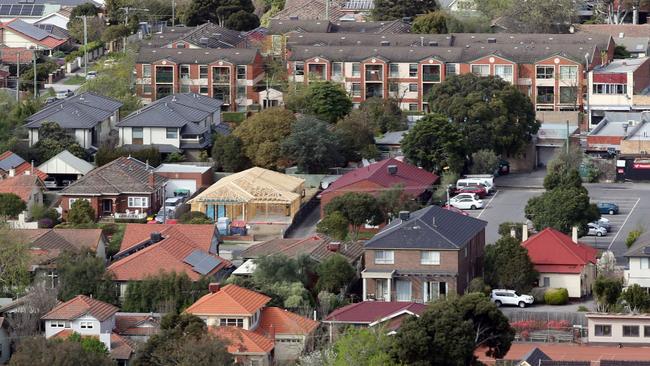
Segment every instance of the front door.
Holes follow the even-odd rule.
[[[407,280],[397,280],[396,283],[396,293],[397,301],[410,301],[412,300],[411,291],[411,281]]]
[[[111,199],[106,199],[102,200],[102,213],[105,215],[114,213],[113,212],[113,203]]]
[[[376,299],[380,301],[389,301],[388,286],[388,280],[386,279],[376,279]]]

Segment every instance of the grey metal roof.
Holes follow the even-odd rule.
[[[7,171],[20,165],[26,162],[25,160],[18,155],[14,153],[12,153],[4,159],[0,161],[0,170]]]
[[[253,63],[257,53],[257,49],[245,49],[241,48],[233,49],[194,49],[188,48],[184,49],[162,48],[141,48],[138,54],[137,63],[150,63],[165,59],[178,63],[201,64],[209,64],[221,60],[238,64],[249,64]]]
[[[363,246],[369,249],[427,249],[458,250],[463,247],[486,227],[487,222],[467,216],[462,215],[438,206],[429,206],[411,213],[408,220],[395,219]]]
[[[369,11],[373,9],[374,9],[374,0],[348,0],[343,4],[342,8],[346,10],[363,11]]]
[[[166,96],[132,113],[117,123],[117,127],[183,127],[189,124],[195,124],[204,120],[209,116],[221,110],[222,101],[198,94],[192,93],[181,93]],[[186,127],[196,135],[205,132],[205,129],[201,129],[197,126],[195,127]]]
[[[650,37],[623,37],[621,38],[614,38],[614,42],[618,45],[624,46],[628,52],[635,53],[647,53],[649,46],[650,41]]]
[[[594,67],[594,73],[600,74],[615,73],[621,73],[634,72],[645,63],[648,61],[649,57],[645,57],[641,58],[633,58],[613,60],[609,63],[605,65]]]
[[[68,30],[52,24],[34,24],[34,25],[43,30],[49,33],[50,33],[56,37],[63,39],[65,38],[69,38],[69,34]]]
[[[26,128],[39,128],[43,122],[55,122],[63,128],[81,128],[85,129],[93,127],[110,117],[113,113],[117,112],[122,105],[122,103],[113,99],[97,95],[89,92],[85,92],[50,104],[26,119]]]
[[[20,19],[14,19],[13,21],[6,23],[5,22],[5,26],[39,41],[44,39],[50,36],[55,38],[62,39],[62,38],[48,32],[32,24],[26,22]]]
[[[343,33],[357,33],[386,34],[392,34],[409,33],[411,29],[411,25],[401,20],[394,20],[390,21],[376,21],[362,22],[342,21],[333,23],[330,32]]]
[[[637,123],[644,121],[650,122],[650,112],[606,112],[605,116],[589,134],[591,136],[626,136],[626,131],[623,126],[627,124],[627,132],[631,134],[633,132],[635,124],[630,125],[630,121]]]

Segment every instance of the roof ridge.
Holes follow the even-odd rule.
[[[441,237],[443,238],[454,247],[456,248],[460,248],[460,246],[454,243],[448,238],[444,235],[438,230],[422,219],[422,215],[420,215],[420,216],[416,218],[416,220],[421,222],[431,230],[433,231]]]

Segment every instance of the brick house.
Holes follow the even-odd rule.
[[[153,171],[159,175],[168,178],[166,189],[167,196],[173,196],[175,189],[188,189],[191,197],[194,193],[213,184],[214,180],[214,172],[212,166],[204,166],[181,164],[162,164]]]
[[[638,125],[646,122],[650,122],[650,112],[605,112],[604,118],[591,130],[587,136],[587,151],[594,153],[600,153],[610,151],[621,152],[624,139],[626,140],[627,150],[634,154],[638,152],[639,141],[630,142],[635,138],[633,133]]]
[[[450,294],[462,294],[474,277],[481,276],[485,242],[485,232],[486,222],[450,211],[437,206],[430,206],[411,213],[401,212],[399,218],[394,220],[364,245],[364,254],[365,268],[362,273],[363,289],[363,300],[428,302]]]
[[[60,192],[62,211],[65,218],[73,202],[78,199],[84,199],[90,202],[98,219],[105,216],[117,218],[143,219],[159,210],[165,197],[164,188],[167,178],[155,174],[152,167],[145,163],[131,157],[121,157],[92,171],[67,187]]]
[[[264,77],[263,58],[256,49],[210,49],[188,48],[184,49],[164,48],[144,48],[139,51],[136,61],[136,91],[137,95],[147,101],[154,101],[170,94],[191,92],[200,94],[223,101],[223,110],[238,111],[245,111],[251,104],[258,104],[259,95],[256,86]]]

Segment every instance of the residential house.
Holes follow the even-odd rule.
[[[348,192],[356,192],[377,195],[389,189],[400,186],[404,196],[422,203],[426,203],[430,199],[434,185],[440,177],[432,173],[396,159],[387,159],[354,170],[342,176],[331,184],[320,194],[321,200],[321,218],[324,214],[324,209],[331,200]]]
[[[650,109],[650,57],[614,60],[607,64],[596,67],[589,72],[588,86],[589,100],[588,108],[590,112],[592,126],[598,123],[604,116],[604,112],[611,111],[638,112]]]
[[[541,366],[543,361],[548,361],[552,359],[538,348],[533,348],[525,355],[522,358],[519,362],[514,365],[517,366]]]
[[[86,3],[91,3],[100,8],[104,6],[102,1],[74,0],[36,0],[28,2],[23,2],[19,0],[0,0],[0,22],[5,22],[17,18],[27,23],[34,24],[42,23],[55,24],[65,28],[71,16],[72,9],[78,5]]]
[[[401,149],[401,143],[403,138],[408,131],[404,130],[405,131],[395,131],[387,132],[380,137],[375,138],[375,144],[381,153],[383,158],[387,159],[392,158],[403,156],[403,153]]]
[[[12,176],[12,170],[10,170],[10,175],[4,179],[0,179],[0,193],[11,193],[17,195],[26,205],[26,210],[22,213],[26,219],[31,219],[31,211],[34,205],[43,204],[43,192],[45,188],[43,183],[40,178],[36,175],[27,174]]]
[[[34,25],[17,18],[16,18],[0,24],[0,44],[8,48],[17,49],[48,50],[51,57],[52,52],[68,42],[68,38],[61,38]]]
[[[47,26],[53,26],[59,29],[67,30],[74,7],[72,6],[66,6],[64,5],[59,7],[56,11],[45,14],[47,12],[43,12],[43,15],[34,21],[33,24],[40,27]],[[52,7],[52,11],[57,7]]]
[[[0,317],[0,364],[7,364],[11,355],[12,342],[10,336],[10,328],[8,320],[3,317]]]
[[[608,366],[646,366],[648,347],[627,347],[616,344],[600,344],[596,345],[582,344],[578,346],[574,344],[551,342],[546,343],[522,342],[513,342],[507,354],[500,360],[486,355],[487,348],[478,348],[475,352],[478,361],[488,365],[518,365],[533,350],[537,348],[554,361],[541,359],[541,363],[535,363],[534,366],[589,366],[593,365]]]
[[[112,273],[115,282],[120,286],[120,298],[124,298],[128,284],[132,281],[141,281],[151,276],[155,276],[163,272],[185,273],[191,281],[197,281],[205,276],[209,277],[217,281],[225,279],[234,269],[231,263],[218,255],[218,249],[219,239],[217,230],[213,225],[169,224],[150,225],[146,224],[127,224],[119,252],[112,257],[112,263],[108,266],[107,271]]]
[[[118,145],[130,150],[136,150],[153,147],[157,148],[162,154],[179,153],[185,153],[191,160],[198,160],[200,152],[211,147],[213,127],[220,124],[222,102],[218,100],[194,93],[182,93],[169,95],[159,99],[132,113],[116,124],[119,132],[119,140]]]
[[[191,210],[202,212],[216,221],[222,217],[227,217],[233,220],[240,219],[249,223],[267,223],[272,222],[290,224],[301,206],[301,202],[305,192],[304,179],[257,167],[253,167],[244,171],[223,177],[207,189],[187,202],[192,206]]]
[[[153,101],[174,93],[197,93],[223,101],[223,110],[238,111],[246,111],[252,104],[258,104],[257,84],[263,80],[264,76],[263,58],[256,49],[205,49],[187,48],[183,49],[161,48],[141,48],[136,59],[136,94],[146,101]]]
[[[643,233],[635,242],[633,245],[624,255],[628,260],[628,269],[625,270],[624,274],[625,286],[631,286],[636,284],[649,291],[650,291],[650,233]]]
[[[600,343],[621,344],[625,345],[630,344],[639,344],[650,345],[650,314],[636,314],[630,313],[626,314],[616,313],[586,313],[589,339],[588,343]]]
[[[364,258],[365,268],[362,273],[363,288],[362,292],[363,300],[421,302],[428,302],[450,294],[463,294],[469,283],[474,277],[481,276],[485,242],[485,232],[486,222],[448,210],[438,206],[429,206],[411,213],[403,212],[371,239],[364,244]]]
[[[644,57],[648,55],[648,49],[650,41],[650,24],[640,24],[636,25],[627,23],[622,24],[578,24],[574,25],[575,32],[588,34],[607,35],[612,37],[617,46],[624,46],[626,51],[630,53],[632,57]]]
[[[191,196],[199,190],[209,187],[214,182],[214,172],[212,166],[205,166],[181,164],[162,164],[153,171],[157,174],[167,178],[166,193],[168,197],[173,196],[175,191],[179,189],[184,189],[188,190]]]
[[[159,333],[160,329],[160,321],[163,315],[159,313],[133,313],[117,312],[115,315],[115,331],[120,335],[127,338],[132,341],[141,344],[147,342],[152,335]]]
[[[0,155],[0,178],[5,178],[11,175],[15,176],[29,174],[38,176],[43,182],[48,176],[46,173],[37,168],[35,168],[18,155],[10,151],[6,151]]]
[[[158,212],[165,198],[164,187],[167,178],[154,173],[152,167],[145,163],[131,157],[121,157],[90,172],[65,188],[60,193],[62,210],[64,219],[76,199],[84,199],[90,202],[98,218],[108,216],[117,219],[145,219],[150,214]]]
[[[635,129],[635,127],[644,121],[650,122],[650,112],[605,112],[604,118],[591,130],[587,136],[587,151],[593,153],[610,153],[621,152],[621,147],[622,143]],[[632,140],[627,140],[626,144],[629,145]],[[641,149],[635,149],[631,151],[636,151]],[[636,142],[638,148],[638,139]]]
[[[264,295],[232,284],[222,287],[218,284],[211,284],[209,293],[198,300],[184,311],[188,313],[195,315],[204,320],[214,333],[243,346],[228,350],[241,362],[247,364],[270,365],[275,361],[294,360],[307,348],[311,347],[313,340],[313,333],[320,323],[276,307],[265,307],[271,299]],[[237,340],[241,336],[242,340]]]
[[[48,176],[46,185],[49,188],[65,187],[95,169],[94,165],[84,160],[79,158],[66,150],[64,150],[59,153],[40,165],[37,169]]]
[[[598,251],[594,248],[578,241],[577,236],[577,228],[574,229],[571,237],[552,228],[547,228],[529,238],[524,238],[522,245],[527,249],[531,262],[539,273],[539,286],[547,288],[566,288],[570,298],[579,298],[591,294],[593,283],[596,277],[596,263]]]
[[[412,316],[418,317],[423,314],[427,307],[425,304],[413,302],[377,301],[364,301],[344,306],[335,310],[326,317],[322,322],[328,325],[328,331],[330,342],[335,341],[336,337],[346,328],[350,326],[357,327],[381,327],[389,334],[395,334],[398,330],[405,319]]]
[[[91,93],[85,92],[62,100],[47,104],[44,108],[27,118],[25,126],[29,133],[29,146],[31,147],[39,141],[39,129],[44,122],[55,122],[77,141],[79,145],[85,149],[96,149],[107,140],[111,131],[119,120],[119,109],[123,104],[118,101]]]

